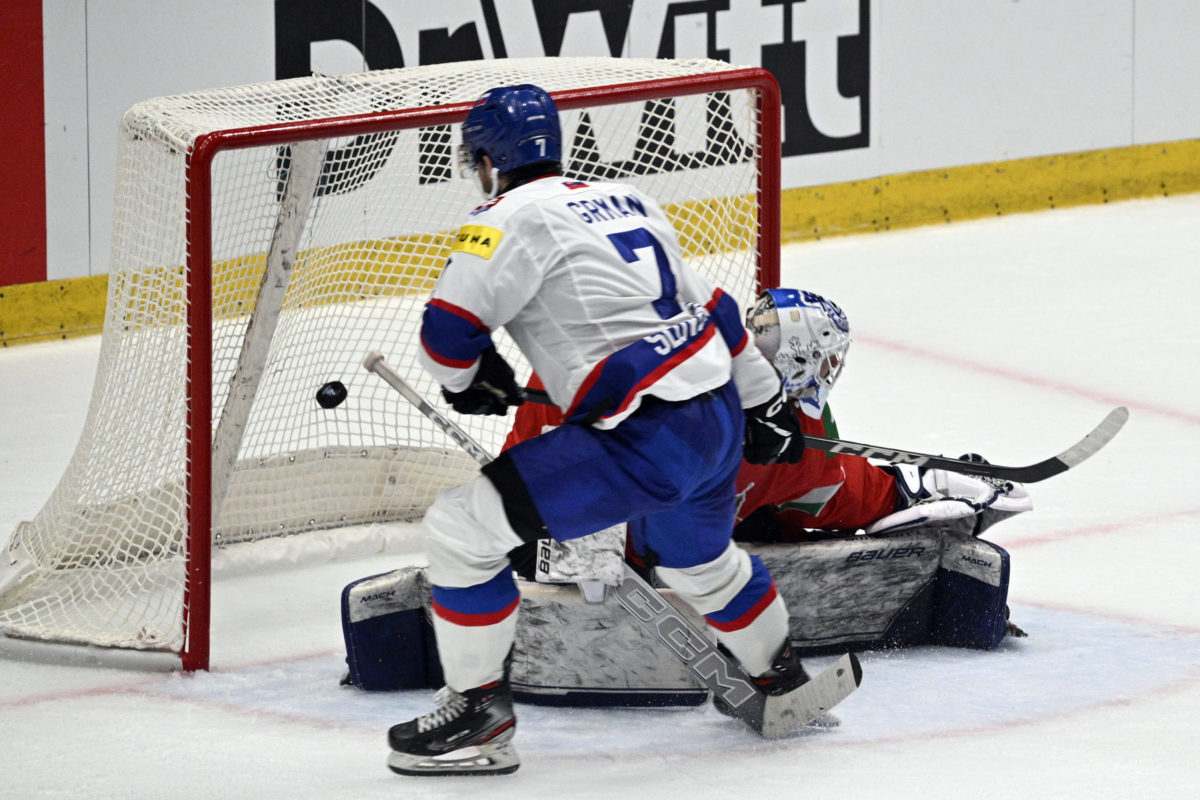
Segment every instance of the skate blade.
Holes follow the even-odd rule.
[[[412,776],[478,776],[508,774],[516,771],[521,763],[514,747],[509,742],[497,745],[467,747],[438,756],[420,756],[392,751],[388,758],[388,767],[397,774]]]
[[[833,713],[827,711],[807,723],[807,727],[830,729],[840,726],[841,722],[840,718]]]

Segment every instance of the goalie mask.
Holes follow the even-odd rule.
[[[773,289],[762,292],[755,305],[747,314],[746,326],[755,337],[755,344],[781,374],[784,388],[808,416],[818,419],[822,414],[830,391],[843,368],[851,339],[849,323],[845,313],[834,303],[814,293],[789,289]]]

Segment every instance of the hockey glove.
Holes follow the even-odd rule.
[[[481,353],[478,367],[471,384],[464,390],[457,392],[442,389],[443,396],[455,411],[464,414],[506,416],[508,406],[519,406],[525,401],[515,379],[514,371],[494,347],[489,347]]]
[[[733,540],[739,542],[764,543],[778,543],[782,541],[782,525],[772,506],[761,506],[735,525],[733,531]]]
[[[743,458],[751,464],[797,463],[801,460],[805,445],[800,423],[785,393],[781,391],[780,395],[762,404],[745,410],[745,424]]]
[[[908,465],[895,465],[887,468],[893,474],[898,495],[895,512],[878,520],[866,527],[866,533],[879,533],[923,526],[929,526],[957,530],[977,536],[997,521],[1031,509],[1033,503],[1022,484],[982,478],[938,469],[926,469]],[[980,456],[971,455],[961,457],[964,461],[983,462]]]

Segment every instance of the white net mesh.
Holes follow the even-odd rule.
[[[554,93],[587,91],[582,109],[561,98],[566,173],[573,178],[632,182],[660,201],[674,220],[686,256],[745,307],[756,287],[760,132],[757,91],[725,88],[613,104],[612,86],[733,71],[722,62],[625,59],[513,59],[291,80],[156,99],[139,104],[125,114],[120,148],[109,295],[99,368],[84,434],[61,482],[36,519],[19,527],[12,545],[20,563],[0,575],[0,631],[10,636],[179,652],[184,646],[187,521],[187,305],[187,171],[188,150],[201,134],[468,102],[493,86],[532,81]],[[249,415],[242,423],[235,468],[212,535],[219,545],[366,522],[418,518],[438,492],[472,477],[477,466],[386,385],[360,367],[364,354],[376,348],[424,395],[440,405],[440,395],[415,361],[420,311],[444,260],[450,238],[480,197],[477,185],[454,174],[452,154],[458,131],[443,125],[370,133],[348,132],[328,141],[278,317]],[[219,152],[212,167],[212,428],[220,422],[276,230],[291,147],[257,145],[251,133],[236,148]],[[512,418],[453,417],[486,447],[498,452]],[[342,405],[326,411],[314,401],[318,386],[341,380],[350,392]],[[498,343],[523,380],[529,367],[501,334]]]

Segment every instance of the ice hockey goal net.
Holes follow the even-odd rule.
[[[185,669],[208,668],[210,548],[366,523],[418,519],[437,492],[472,477],[477,466],[360,364],[366,352],[377,348],[430,400],[441,399],[414,359],[419,315],[457,229],[481,198],[475,184],[456,175],[452,153],[469,102],[493,86],[529,82],[544,86],[559,103],[564,132],[564,170],[571,178],[632,182],[660,201],[673,219],[686,257],[745,306],[760,284],[775,284],[778,237],[779,94],[768,72],[711,61],[581,58],[496,60],[281,81],[154,99],[131,107],[122,121],[107,310],[99,366],[84,432],[61,482],[35,520],[19,525],[0,568],[0,631],[5,637],[174,654]],[[457,418],[485,446],[498,451],[511,418]],[[348,387],[348,399],[328,411],[315,402],[317,388],[335,379]],[[502,336],[499,345],[524,379],[529,368]]]

